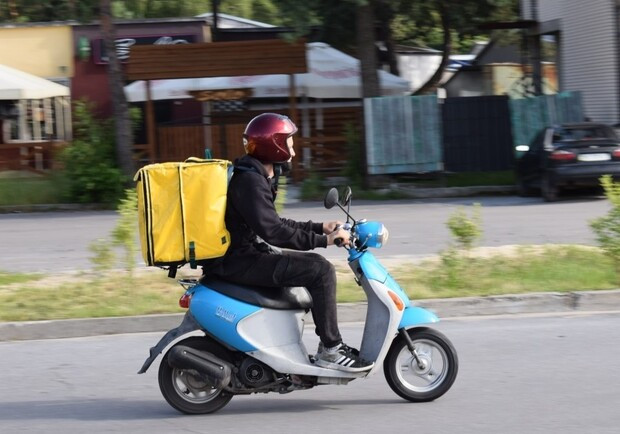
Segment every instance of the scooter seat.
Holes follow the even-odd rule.
[[[305,287],[269,287],[240,285],[226,281],[207,276],[203,276],[200,280],[201,284],[220,293],[241,301],[254,305],[272,309],[286,310],[309,309],[312,307],[313,301],[311,296]]]

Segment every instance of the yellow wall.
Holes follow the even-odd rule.
[[[73,46],[72,30],[70,26],[28,26],[9,28],[0,28],[0,63],[44,78],[65,78],[72,77],[74,73],[73,62],[74,51]]]

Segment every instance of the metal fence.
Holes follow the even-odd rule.
[[[512,169],[514,162],[508,96],[481,96],[479,97],[463,97],[447,98],[442,105],[443,148],[444,152],[444,166],[446,171],[454,172],[503,171]]]
[[[442,157],[441,115],[436,96],[399,96],[364,99],[367,168],[370,175],[405,173],[419,173],[443,170]]]
[[[520,99],[510,99],[506,96],[490,96],[447,98],[440,104],[436,96],[402,96],[364,99],[367,166],[369,175],[405,173],[422,173],[446,170],[452,172],[489,171],[511,170],[514,166],[515,146],[529,143],[539,130],[549,125],[583,121],[582,101],[580,92],[564,92],[559,94]]]
[[[538,132],[546,126],[570,122],[580,122],[584,120],[582,105],[582,96],[580,92],[576,91],[559,93],[554,95],[545,95],[536,97],[510,100],[510,107],[514,146],[529,144]]]

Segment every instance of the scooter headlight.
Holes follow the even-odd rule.
[[[356,225],[356,230],[360,245],[376,248],[380,248],[387,243],[389,236],[389,231],[381,222],[363,222]]]

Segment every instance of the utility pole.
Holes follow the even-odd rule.
[[[532,54],[531,60],[532,62],[532,75],[535,95],[538,96],[543,94],[542,82],[541,47],[541,40],[538,7],[538,0],[530,0],[530,9],[532,20],[536,21],[536,25],[530,35]]]

